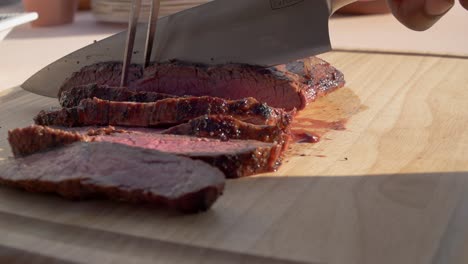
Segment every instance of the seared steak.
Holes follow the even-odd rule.
[[[66,108],[56,111],[47,112],[42,111],[36,116],[35,121],[37,125],[53,125],[74,127],[79,126],[99,125],[103,126],[108,125],[142,127],[155,127],[165,125],[174,125],[183,123],[195,118],[206,115],[215,115],[219,114],[232,116],[243,121],[255,124],[277,125],[282,127],[286,127],[290,124],[293,113],[288,113],[280,109],[272,108],[265,104],[261,104],[257,100],[250,98],[234,101],[229,101],[221,98],[205,97],[189,97],[185,98],[170,98],[151,103],[117,102],[98,99],[86,99],[81,102],[79,106],[71,108]]]
[[[111,126],[100,128],[89,128],[73,131],[68,131],[42,126],[33,125],[28,127],[15,129],[8,131],[8,139],[13,153],[15,157],[25,156],[46,150],[71,144],[80,141],[87,142],[92,141],[92,136],[109,135],[116,133],[128,133],[127,131],[115,128]]]
[[[66,145],[79,141],[87,141],[86,137],[79,133],[73,132],[61,131],[60,135],[53,129],[41,126],[32,126],[24,128],[20,128],[8,131],[8,138],[13,153],[15,157],[24,156],[48,149]]]
[[[218,168],[225,173],[226,177],[231,178],[237,178],[255,174],[274,171],[279,167],[282,151],[282,146],[277,143],[269,143],[252,140],[237,140],[223,141],[215,139],[199,138],[187,136],[160,134],[142,130],[114,131],[108,128],[106,133],[94,136],[94,130],[90,133],[76,132],[69,132],[58,129],[46,128],[39,126],[31,126],[26,128],[13,130],[9,132],[9,141],[12,149],[16,156],[28,155],[40,151],[68,144],[70,144],[75,141],[92,142],[109,142],[143,148],[151,149],[202,160]],[[20,140],[28,137],[27,141]]]
[[[64,91],[59,99],[60,103],[63,107],[73,107],[79,105],[80,102],[85,99],[91,99],[95,97],[100,99],[112,101],[142,102],[154,102],[163,99],[169,98],[173,98],[176,96],[172,95],[150,92],[136,92],[129,90],[125,88],[111,87],[104,85],[90,84],[88,85],[77,86],[65,91]]]
[[[343,74],[326,62],[317,58],[310,58],[284,65],[268,68],[257,66],[233,64],[214,66],[197,65],[175,61],[157,64],[144,70],[133,65],[131,70],[134,74],[130,76],[129,88],[135,91],[146,91],[176,95],[208,96],[219,97],[234,100],[251,97],[275,107],[291,110],[295,108],[300,111],[310,102],[344,85],[344,79]],[[85,67],[79,72],[72,75],[61,87],[59,94],[76,86],[93,83],[117,86],[121,68],[120,63],[109,62]]]
[[[275,171],[280,165],[282,151],[281,146],[274,143],[268,143],[251,140],[237,140],[223,141],[215,139],[200,138],[185,136],[135,132],[130,134],[126,133],[119,134],[115,134],[111,136],[99,136],[93,139],[95,141],[103,141],[124,144],[137,147],[148,148],[205,161],[221,170],[228,178],[238,178],[256,174]]]
[[[290,138],[289,129],[283,129],[277,126],[263,125],[255,125],[241,121],[230,116],[220,115],[212,115],[208,116],[204,116],[191,120],[187,123],[181,124],[167,129],[161,132],[164,134],[189,135],[200,137],[213,138],[217,138],[223,141],[232,140],[230,139],[256,140],[264,142],[269,142],[287,145]]]
[[[71,77],[66,80],[60,89],[58,98],[60,98],[61,93],[74,87],[91,84],[106,85],[113,87],[119,87],[120,85],[122,70],[122,63],[98,63],[91,66],[85,66],[78,72],[73,73]],[[130,65],[129,67],[128,82],[139,80],[143,75],[143,68],[139,65]]]
[[[207,210],[223,192],[225,181],[224,175],[217,169],[203,162],[148,149],[130,147],[120,144],[104,143],[87,143],[81,142],[64,147],[18,159],[11,159],[0,162],[0,184],[21,188],[33,192],[56,193],[64,197],[72,199],[81,199],[97,197],[103,197],[132,202],[142,202],[172,208],[183,212],[192,213]]]

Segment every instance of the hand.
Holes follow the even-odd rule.
[[[360,1],[346,6],[339,10],[338,13],[357,14],[371,14],[392,12],[397,19],[406,26],[411,29],[420,31],[428,29],[434,24],[453,7],[455,0],[360,0]],[[459,0],[463,7],[468,10],[468,0]],[[387,6],[387,4],[390,8],[390,11]]]
[[[454,6],[454,0],[387,0],[394,16],[403,24],[409,28],[414,30],[421,31],[428,29],[433,25]],[[459,0],[463,7],[468,10],[468,0]]]

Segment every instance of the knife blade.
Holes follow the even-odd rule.
[[[161,62],[175,60],[213,65],[228,63],[241,63],[265,66],[278,65],[325,52],[331,50],[328,27],[328,19],[335,9],[354,0],[216,0],[160,19],[159,20],[151,58],[151,62]],[[21,87],[30,92],[50,97],[57,97],[58,90],[65,80],[85,66],[100,62],[121,61],[125,49],[126,31],[124,31],[78,50],[50,64],[24,82]],[[138,24],[133,53],[133,63],[143,64],[147,24]]]

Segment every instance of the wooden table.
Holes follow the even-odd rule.
[[[333,52],[321,56],[344,72],[348,80],[347,87],[310,106],[299,118],[325,118],[335,110],[323,106],[333,105],[339,108],[340,115],[348,119],[346,131],[329,131],[318,144],[294,144],[289,158],[277,173],[229,182],[225,194],[208,213],[184,216],[159,210],[105,201],[70,202],[54,196],[31,194],[7,188],[0,189],[0,263],[30,263],[33,256],[36,263],[328,263],[405,263],[412,264],[435,263],[468,263],[468,133],[466,129],[468,122],[468,59]],[[10,154],[6,139],[6,130],[30,124],[32,116],[40,110],[56,104],[55,100],[40,97],[15,88],[3,92],[0,101],[0,157],[5,158]]]

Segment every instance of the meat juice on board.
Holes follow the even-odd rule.
[[[350,88],[342,88],[324,97],[318,99],[303,110],[299,112],[292,122],[291,129],[294,143],[318,143],[329,131],[342,131],[346,130],[346,125],[350,118],[361,111],[365,110],[365,106],[362,105],[360,100]]]

